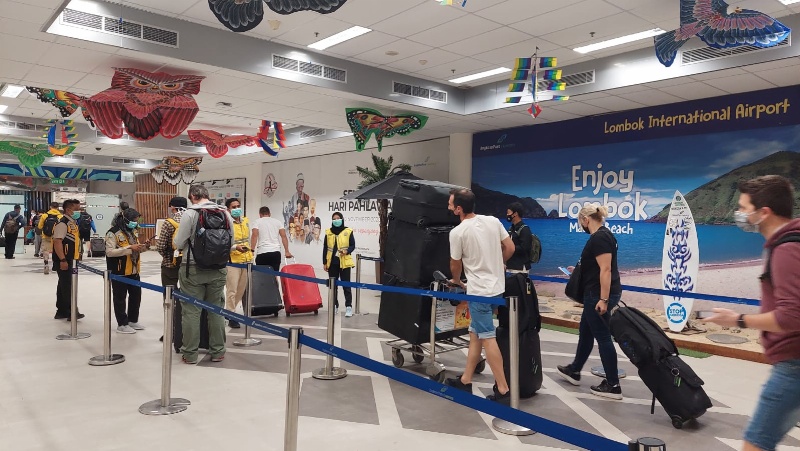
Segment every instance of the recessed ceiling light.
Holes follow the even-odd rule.
[[[399,55],[399,52],[392,50],[390,50],[384,53],[388,56],[395,56]]]
[[[487,71],[454,79],[448,80],[452,83],[460,84],[479,79],[501,74],[511,72],[511,69],[503,67],[494,69]]]
[[[21,92],[26,89],[22,86],[8,84],[4,86],[4,88],[0,92],[0,96],[5,97],[14,98],[18,97]]]
[[[307,47],[319,50],[323,50],[372,31],[371,29],[359,26],[355,26],[346,30],[311,44]]]
[[[785,5],[790,5],[795,3],[799,3],[800,1],[800,0],[778,0]]]
[[[9,107],[6,105],[0,105],[0,114],[1,114],[6,111],[6,109]]]
[[[585,46],[572,49],[575,51],[583,54],[603,49],[621,45],[656,36],[665,33],[665,31],[659,28],[649,30],[620,37]]]

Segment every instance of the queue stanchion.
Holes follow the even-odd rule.
[[[514,296],[508,298],[509,306],[509,348],[510,366],[509,370],[510,374],[509,380],[510,398],[510,404],[513,409],[519,409],[519,334],[518,311],[518,297]],[[495,417],[492,422],[492,427],[497,431],[506,435],[521,436],[533,435],[535,432],[529,429]]]
[[[111,291],[110,270],[103,271],[104,289],[104,334],[103,355],[99,355],[91,358],[88,363],[92,366],[108,366],[118,364],[125,361],[124,355],[111,353],[111,332],[112,310],[112,298]]]
[[[629,451],[666,451],[667,448],[665,442],[659,439],[650,437],[642,438],[636,440],[632,440],[628,442],[628,447]]]
[[[335,299],[337,287],[336,278],[330,278],[328,282],[329,291],[328,298],[328,313],[327,336],[327,343],[334,346],[335,316]],[[321,380],[334,380],[341,379],[347,376],[347,371],[343,368],[333,366],[333,356],[327,353],[325,367],[317,369],[312,372],[312,377]]]
[[[145,403],[139,407],[139,412],[146,415],[167,415],[181,412],[187,409],[190,404],[189,400],[181,398],[171,398],[171,378],[174,307],[175,300],[173,296],[174,286],[167,286],[165,289],[165,296],[163,305],[164,309],[164,324],[162,364],[162,377],[161,398]]]
[[[360,284],[361,280],[361,262],[362,256],[360,253],[356,255],[356,283]],[[360,305],[361,289],[356,287],[355,300],[355,314],[360,316]]]
[[[253,285],[253,273],[252,269],[253,265],[252,263],[247,263],[247,276],[248,280],[247,285],[247,295],[244,301],[244,310],[246,318],[250,318],[252,313]],[[262,339],[251,338],[251,327],[246,323],[245,325],[244,338],[235,340],[233,343],[235,346],[244,347],[256,346],[262,343]]]
[[[92,334],[84,332],[79,333],[77,326],[77,318],[78,276],[78,272],[77,261],[71,271],[71,282],[70,307],[71,311],[70,320],[70,334],[60,334],[55,338],[59,340],[75,340],[87,338]]]
[[[294,326],[289,329],[289,366],[287,374],[287,392],[284,443],[284,451],[296,451],[297,444],[300,394],[301,366],[301,345],[299,342],[300,337],[303,333],[302,327]]]
[[[430,356],[430,362],[426,369],[426,373],[432,380],[436,380],[443,383],[446,375],[446,370],[443,364],[436,361],[436,322],[437,298],[431,298],[430,327],[429,333],[430,347],[429,358]],[[435,291],[441,291],[444,283],[437,281],[435,284]]]

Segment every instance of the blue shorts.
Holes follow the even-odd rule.
[[[774,364],[769,378],[763,387],[755,413],[745,431],[744,439],[759,448],[768,451],[773,451],[786,434],[800,421],[800,377],[800,360],[789,360]]]
[[[468,306],[471,318],[471,323],[469,327],[469,332],[477,334],[479,339],[487,339],[496,337],[496,332],[493,320],[493,306],[494,305],[476,302],[468,302]]]

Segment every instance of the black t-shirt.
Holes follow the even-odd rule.
[[[530,228],[522,222],[516,224],[512,224],[509,230],[509,233],[515,246],[515,252],[506,263],[507,269],[517,270],[530,269],[530,254],[532,246],[533,237]]]
[[[603,226],[591,235],[584,248],[581,255],[581,280],[585,293],[590,291],[600,293],[600,269],[596,259],[597,256],[610,253],[612,255],[611,268],[611,285],[610,294],[621,294],[621,288],[620,278],[617,261],[617,242],[610,230]]]

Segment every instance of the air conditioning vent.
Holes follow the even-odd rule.
[[[0,121],[0,127],[7,128],[16,128],[16,122],[10,121]]]
[[[72,154],[70,155],[68,155],[56,157],[53,158],[67,159],[72,160],[78,160],[82,161],[86,158],[84,156]]]
[[[313,62],[301,61],[283,56],[273,54],[272,63],[273,68],[295,72],[314,77],[345,83],[347,82],[347,73],[345,70],[327,66]]]
[[[117,163],[133,165],[142,165],[146,164],[146,160],[137,159],[117,158],[113,158],[112,162]]]
[[[436,101],[436,102],[447,103],[447,93],[445,92],[408,84],[394,81],[393,84],[393,88],[392,93],[397,94],[406,95],[419,98]]]
[[[595,71],[592,70],[579,73],[562,76],[561,81],[566,83],[567,88],[595,83]],[[545,80],[538,80],[538,91],[546,91],[551,81]]]
[[[65,9],[61,16],[61,23],[65,25],[89,29],[115,35],[173,47],[178,47],[179,41],[179,36],[177,32],[130,21],[122,20],[118,17],[104,16],[71,9]]]
[[[191,140],[182,139],[180,140],[179,141],[179,145],[185,147],[197,147],[201,148],[205,147],[205,144],[198,142],[191,141]]]
[[[35,131],[36,129],[36,124],[35,124],[19,122],[16,124],[16,128],[20,130],[28,130]]]
[[[320,129],[315,129],[307,130],[300,132],[299,135],[301,139],[306,139],[314,137],[322,136],[326,135],[326,129],[324,129],[318,128]]]
[[[791,34],[789,37],[774,47],[763,48],[755,46],[742,46],[724,49],[718,49],[704,46],[700,48],[681,52],[681,59],[682,65],[692,64],[707,61],[717,60],[732,57],[737,55],[761,51],[771,50],[780,47],[787,46],[791,46]]]

